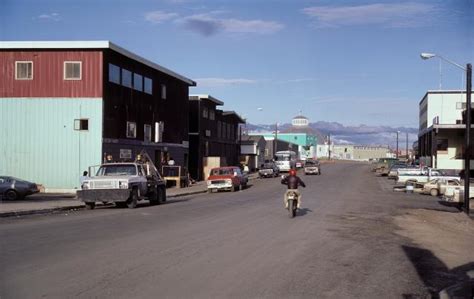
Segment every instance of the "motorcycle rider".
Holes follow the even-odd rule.
[[[299,184],[300,186],[306,187],[304,182],[296,175],[296,170],[292,168],[289,172],[289,176],[284,177],[281,182],[282,184],[286,184],[288,188],[288,189],[285,193],[284,198],[284,202],[286,209],[288,209],[288,205],[287,196],[289,192],[294,192],[297,196],[298,199],[297,208],[300,208],[301,202],[301,194],[298,189]]]

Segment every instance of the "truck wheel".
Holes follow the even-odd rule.
[[[165,187],[161,187],[163,188],[159,188],[158,191],[159,199],[158,199],[160,203],[165,203],[167,200],[166,195],[166,191]]]
[[[136,208],[138,201],[138,193],[137,189],[133,189],[131,192],[130,198],[128,199],[126,203],[128,208],[132,209]]]
[[[86,205],[86,209],[89,210],[93,210],[95,207],[95,202],[86,202],[85,205]]]
[[[430,190],[430,191],[431,196],[435,196],[434,197],[438,196],[438,190],[434,188]]]
[[[149,199],[150,205],[152,205],[152,206],[160,204],[159,189],[155,187],[155,189]]]

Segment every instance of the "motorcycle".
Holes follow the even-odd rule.
[[[288,192],[287,197],[288,209],[290,218],[294,218],[296,215],[297,206],[298,202],[298,195],[294,192]]]

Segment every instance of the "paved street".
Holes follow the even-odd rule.
[[[134,210],[106,207],[93,210],[47,215],[0,219],[1,253],[1,298],[75,297],[126,298],[317,298],[325,297],[338,298],[415,298],[427,295],[434,289],[415,261],[421,250],[409,239],[398,234],[392,218],[408,207],[431,206],[435,209],[446,209],[430,198],[409,200],[390,190],[386,179],[374,177],[367,164],[339,163],[324,166],[322,176],[302,176],[308,187],[302,190],[303,208],[295,219],[289,219],[282,205],[284,186],[276,179],[254,180],[252,186],[243,192],[195,195],[172,200],[167,205],[151,206],[145,204]]]

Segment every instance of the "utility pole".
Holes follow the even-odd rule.
[[[328,160],[331,160],[331,136],[329,132],[328,135]]]
[[[471,104],[472,82],[472,65],[467,63],[466,70],[466,119],[465,158],[464,169],[465,173],[464,196],[464,200],[465,212],[470,216],[470,195],[469,197],[470,189],[470,172],[471,150],[470,138],[471,134],[471,111],[472,113]]]
[[[273,150],[273,156],[275,157],[277,150],[278,140],[277,142],[278,135],[277,130],[278,132],[278,122],[276,122],[275,125],[274,143]]]
[[[406,132],[406,157],[407,163],[409,159],[408,148],[408,132]]]
[[[398,155],[399,149],[399,131],[397,131],[396,134],[397,134],[396,141],[396,156],[397,160],[399,157],[399,153]]]

